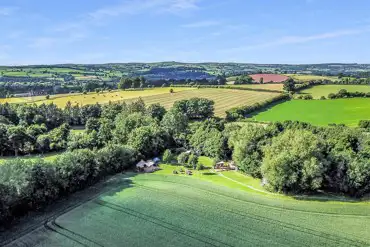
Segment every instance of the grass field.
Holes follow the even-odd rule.
[[[323,96],[327,97],[330,93],[338,93],[339,90],[344,89],[348,91],[349,92],[357,92],[355,91],[362,92],[370,92],[370,86],[368,85],[319,85],[311,88],[300,91],[300,94],[311,94],[315,99],[319,99],[322,95]]]
[[[306,122],[321,126],[325,126],[331,123],[342,124],[353,127],[357,125],[360,120],[370,119],[370,99],[366,98],[355,98],[351,99],[321,100],[296,100],[288,101],[273,107],[265,111],[259,113],[252,118],[258,121],[275,121],[294,120]]]
[[[41,158],[47,161],[51,161],[55,160],[60,153],[56,152],[52,152],[54,153],[48,153],[44,155],[35,155],[21,156],[17,157],[13,156],[7,157],[0,157],[0,165],[4,163],[7,160],[21,159],[28,160],[36,160]]]
[[[225,116],[225,111],[234,107],[244,105],[249,105],[266,100],[272,97],[279,95],[279,93],[261,92],[250,91],[244,90],[220,89],[210,89],[208,88],[206,89],[188,90],[172,94],[163,94],[144,97],[142,98],[146,104],[160,103],[160,104],[168,109],[177,101],[194,97],[198,97],[210,99],[215,101],[215,115],[220,116],[220,117]],[[177,88],[174,90],[177,91]]]
[[[247,88],[254,89],[263,89],[272,90],[283,91],[283,84],[245,84],[243,85],[230,85],[233,87]]]
[[[338,80],[338,77],[334,76],[323,76],[313,75],[295,74],[285,74],[285,75],[290,77],[297,81],[305,82],[319,80],[331,80],[333,81]]]
[[[165,94],[169,94],[169,88],[156,88],[152,89],[148,89],[135,91],[116,91],[101,93],[89,93],[85,95],[80,93],[74,94],[65,94],[51,95],[48,101],[45,96],[28,97],[10,98],[0,99],[0,103],[6,103],[4,102],[15,103],[35,103],[40,104],[45,103],[49,103],[53,102],[60,107],[64,107],[69,100],[73,104],[77,104],[83,105],[99,103],[102,104],[109,103],[109,101],[119,101],[129,99],[154,95]],[[195,90],[195,88],[176,88],[175,91],[178,92],[189,90]]]
[[[303,201],[252,193],[207,182],[196,177],[156,174],[120,174],[120,180],[97,197],[50,220],[40,227],[12,243],[6,247],[25,246],[152,246],[178,246],[342,246],[370,246],[369,226],[370,222],[369,203],[358,203]],[[204,172],[203,176],[222,179],[222,177],[212,173]]]

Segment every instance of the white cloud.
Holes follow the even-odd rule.
[[[290,44],[294,44],[307,43],[312,41],[321,40],[331,39],[336,38],[353,35],[361,34],[365,33],[370,32],[370,27],[365,27],[361,29],[351,29],[341,30],[323,33],[314,35],[304,36],[286,36],[282,37],[270,42],[262,43],[253,45],[249,45],[225,50],[226,51],[236,51],[251,50],[270,47],[285,45]]]
[[[15,13],[13,12],[15,12],[17,8],[15,7],[0,7],[0,16],[9,16],[13,14]]]
[[[102,20],[107,17],[114,17],[124,15],[134,15],[139,14],[145,12],[152,11],[157,13],[164,12],[169,12],[176,13],[192,9],[197,9],[199,0],[131,0],[129,1],[127,0],[122,3],[118,5],[112,6],[108,6],[94,11],[89,13],[88,16],[94,20]]]
[[[207,21],[203,21],[191,23],[183,25],[182,26],[182,27],[187,28],[201,28],[215,26],[220,25],[220,22],[216,21],[208,20]]]

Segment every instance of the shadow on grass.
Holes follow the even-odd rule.
[[[252,118],[263,112],[269,111],[269,110],[278,105],[286,102],[291,101],[289,100],[284,99],[284,100],[277,101],[268,105],[268,106],[262,108],[251,113],[246,115],[245,118]]]
[[[213,176],[218,174],[210,172],[206,172],[201,174],[208,176]]]

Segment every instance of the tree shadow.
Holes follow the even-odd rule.
[[[246,115],[245,114],[245,118],[252,118],[258,115],[259,114],[270,110],[274,107],[280,104],[290,101],[290,98],[289,100],[283,99],[285,100],[280,100],[272,103],[260,109],[250,113]]]

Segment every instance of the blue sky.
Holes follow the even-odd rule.
[[[0,0],[0,65],[73,63],[142,62],[167,61],[206,62],[295,63],[349,62],[370,63],[370,51],[369,47],[370,35],[370,0],[345,1],[339,0],[103,0],[65,0],[61,1],[39,0]]]

